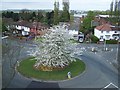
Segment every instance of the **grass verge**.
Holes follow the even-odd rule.
[[[85,70],[85,66],[84,62],[80,61],[82,60],[76,59],[76,62],[71,63],[68,67],[63,70],[60,70],[56,71],[58,70],[54,71],[48,71],[44,72],[46,71],[35,70],[33,67],[33,65],[34,65],[36,60],[34,59],[31,60],[30,58],[27,59],[20,62],[19,67],[17,67],[18,72],[19,72],[24,76],[30,78],[34,78],[42,80],[63,80],[67,79],[67,73],[70,71],[72,75],[72,77],[74,77],[80,74]]]

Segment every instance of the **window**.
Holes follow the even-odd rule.
[[[111,39],[110,38],[110,35],[105,35],[107,40]]]
[[[100,36],[100,39],[103,39],[103,36]]]
[[[117,31],[113,32],[116,33],[117,33]]]
[[[105,31],[108,33],[109,33],[109,31]]]

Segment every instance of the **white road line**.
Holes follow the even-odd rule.
[[[103,90],[107,88],[111,85],[112,85],[116,88],[118,88],[118,86],[114,85],[116,84],[111,83],[109,84],[102,89],[100,90]]]
[[[114,87],[118,88],[118,86],[114,85],[116,84],[111,83]]]
[[[107,61],[108,63],[108,60]]]

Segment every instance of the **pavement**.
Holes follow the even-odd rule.
[[[14,72],[14,77],[9,80],[11,80],[7,86],[7,88],[42,88],[44,87],[49,88],[51,87],[56,88],[98,88],[102,89],[106,87],[107,86],[111,86],[115,88],[118,87],[118,73],[116,69],[110,62],[114,61],[115,55],[116,55],[117,45],[109,45],[110,52],[106,52],[102,51],[102,45],[92,44],[78,44],[77,47],[81,50],[83,51],[82,55],[77,55],[75,56],[81,59],[85,62],[86,66],[86,68],[85,72],[78,76],[72,79],[61,82],[62,81],[54,82],[55,83],[51,82],[52,83],[43,81],[40,82],[32,80],[34,79],[26,78],[24,77],[17,72]],[[23,46],[18,60],[20,60],[27,57],[27,51],[31,51],[29,50],[34,49],[35,45],[32,44],[32,42],[27,42],[25,43],[24,41],[20,43],[14,42],[11,44],[15,45],[20,44],[18,45]],[[6,81],[8,80],[6,75],[5,73],[9,72],[10,74],[8,67],[9,65],[4,65],[7,66],[7,69],[6,70],[4,66],[3,68],[4,76],[3,75],[4,81],[6,77]],[[98,52],[94,53],[95,52],[91,52],[91,48],[93,47],[96,47],[98,50]],[[5,60],[5,64],[7,63],[7,64],[9,63],[8,60]],[[14,61],[13,62],[14,64]]]

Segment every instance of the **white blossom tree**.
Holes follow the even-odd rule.
[[[58,69],[63,69],[68,66],[68,65],[74,61],[76,60],[73,58],[74,52],[73,48],[75,48],[69,41],[69,40],[71,37],[68,32],[69,31],[67,31],[64,29],[57,29],[53,31],[51,31],[48,35],[48,33],[43,36],[44,40],[38,44],[38,43],[37,41],[37,46],[35,51],[32,51],[31,50],[30,55],[36,56],[35,57],[37,60],[34,66],[34,68],[39,69],[37,70],[50,71]]]

